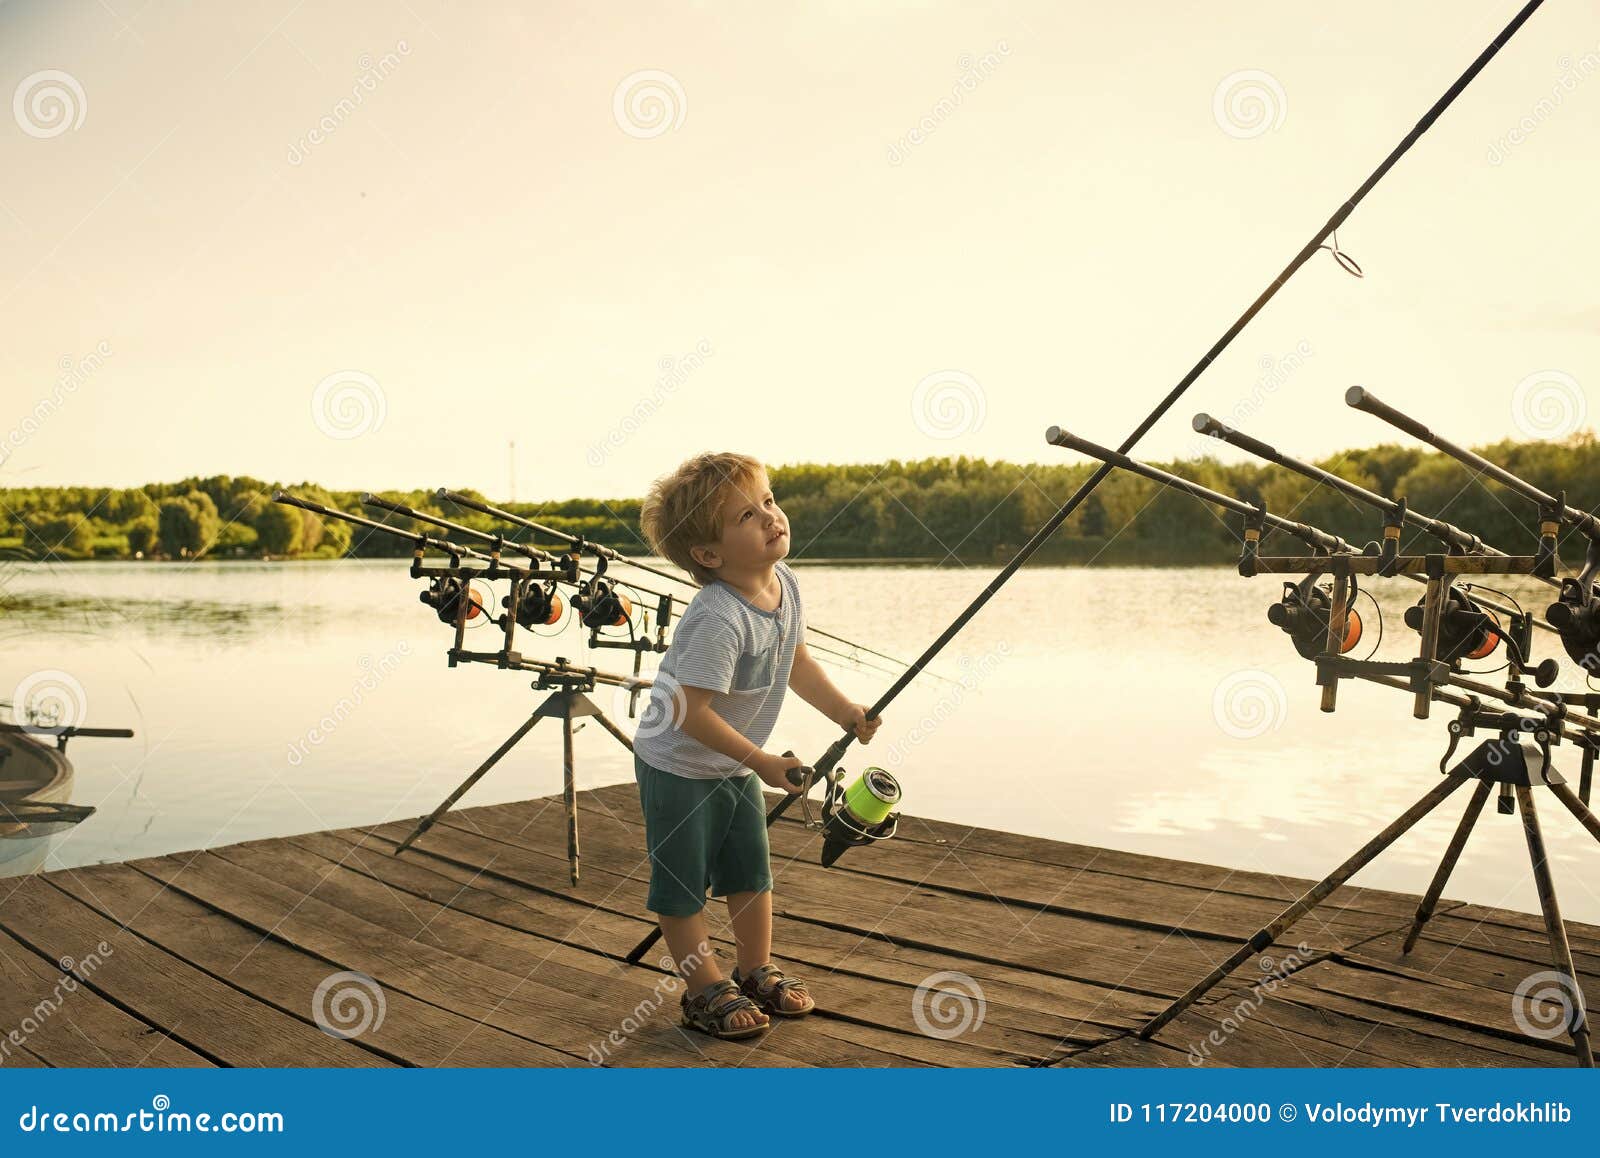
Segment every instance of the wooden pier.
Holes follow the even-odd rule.
[[[410,822],[242,843],[205,851],[0,880],[0,1066],[697,1066],[1191,1066],[1570,1066],[1567,1042],[1529,1036],[1513,1018],[1513,993],[1525,978],[1551,967],[1539,917],[1446,902],[1409,958],[1398,953],[1417,898],[1347,886],[1270,950],[1263,971],[1234,978],[1147,1043],[1134,1031],[1295,897],[1309,882],[907,818],[896,841],[848,854],[835,870],[819,867],[817,838],[787,818],[773,828],[778,960],[810,982],[820,1010],[746,1043],[717,1042],[677,1028],[678,990],[653,951],[639,967],[621,959],[649,928],[642,909],[648,874],[636,790],[630,783],[581,793],[582,885],[569,886],[564,817],[558,797],[451,813],[401,858],[390,854]],[[1572,947],[1586,990],[1600,996],[1600,927],[1571,925]]]

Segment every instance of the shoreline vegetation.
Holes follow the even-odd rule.
[[[1092,472],[1096,463],[1023,464],[959,457],[847,465],[802,464],[770,468],[771,483],[796,530],[797,562],[937,564],[1000,562],[1010,558]],[[216,476],[126,488],[68,487],[0,489],[0,554],[15,561],[394,558],[411,554],[404,541],[270,501],[277,484],[243,476]],[[1039,563],[1153,566],[1230,563],[1237,555],[1240,519],[1126,472],[1113,471],[1036,554]],[[1526,500],[1485,482],[1443,454],[1385,443],[1332,455],[1316,464],[1383,495],[1408,498],[1413,509],[1450,520],[1511,553],[1531,553],[1536,545],[1537,512]],[[1230,465],[1201,456],[1157,464],[1176,474],[1361,543],[1380,537],[1380,515],[1282,468],[1251,462]],[[1553,493],[1566,489],[1568,503],[1592,511],[1600,484],[1600,444],[1586,431],[1559,442],[1499,442],[1479,452]],[[580,534],[629,554],[648,554],[639,530],[640,499],[505,503],[494,504],[569,534]],[[484,530],[500,529],[488,517],[438,504],[429,490],[376,492],[386,498]],[[376,517],[359,504],[359,492],[332,490],[305,481],[281,488],[340,510]],[[409,531],[416,523],[392,515],[385,521]],[[560,542],[533,535],[536,545],[559,550]]]

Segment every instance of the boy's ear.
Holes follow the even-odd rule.
[[[720,567],[722,561],[720,556],[714,548],[699,546],[694,546],[689,549],[691,557],[704,568],[714,571]]]

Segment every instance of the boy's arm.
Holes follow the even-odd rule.
[[[739,635],[731,625],[710,614],[696,617],[694,604],[680,621],[671,648],[677,661],[670,686],[670,713],[678,730],[706,747],[755,771],[767,784],[789,789],[784,773],[789,767],[800,765],[799,759],[771,756],[732,727],[710,705],[713,696],[731,691],[741,647]]]
[[[714,690],[686,685],[678,685],[682,703],[683,718],[679,725],[682,732],[703,745],[753,770],[765,783],[792,793],[799,790],[787,780],[786,771],[803,763],[798,757],[771,755],[752,743],[723,719],[710,705]]]
[[[810,654],[804,643],[799,643],[796,648],[789,678],[789,686],[805,701],[842,728],[853,730],[862,743],[869,743],[881,722],[878,718],[866,719],[867,707],[850,700],[833,682],[821,665]]]

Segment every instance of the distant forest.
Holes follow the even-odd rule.
[[[791,465],[771,469],[772,485],[793,527],[793,559],[888,559],[989,562],[1009,557],[1058,509],[1093,470],[1095,464],[1022,465],[961,457],[866,465]],[[1,548],[9,557],[58,560],[394,557],[410,554],[406,542],[270,501],[277,484],[247,477],[219,476],[121,489],[78,487],[0,489]],[[1117,470],[1100,485],[1039,553],[1041,561],[1116,564],[1223,564],[1236,556],[1239,518]],[[1414,509],[1446,519],[1513,553],[1531,553],[1536,542],[1535,510],[1526,500],[1479,479],[1443,454],[1383,444],[1332,456],[1317,465],[1384,495],[1406,497]],[[1158,466],[1361,543],[1380,536],[1378,513],[1278,467],[1195,458]],[[1552,493],[1565,488],[1570,504],[1592,510],[1600,499],[1600,449],[1589,433],[1560,442],[1497,443],[1479,452]],[[644,553],[638,522],[640,500],[573,499],[495,504],[528,518],[633,553]],[[489,518],[440,504],[426,491],[387,492],[381,496],[479,528],[492,529]],[[357,492],[331,491],[309,482],[284,489],[331,507],[379,518],[359,505]]]

